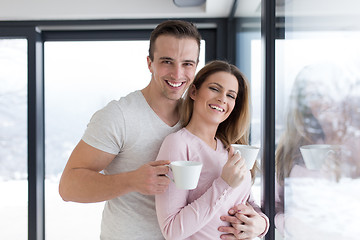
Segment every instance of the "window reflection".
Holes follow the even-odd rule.
[[[284,64],[278,67],[277,78],[277,134],[278,138],[276,151],[277,213],[275,220],[276,227],[284,239],[315,239],[319,240],[346,239],[355,239],[360,235],[358,216],[360,210],[358,202],[360,198],[360,161],[359,157],[360,141],[359,101],[360,97],[360,76],[358,70],[359,65],[357,47],[355,39],[359,40],[359,34],[354,33],[350,41],[335,33],[318,34],[324,37],[315,38],[317,34],[312,33],[312,39],[297,36],[296,40],[285,40],[277,42],[278,52],[277,61]]]

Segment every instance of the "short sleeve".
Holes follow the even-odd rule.
[[[100,110],[94,113],[88,125],[82,138],[82,140],[91,146],[108,153],[113,154],[118,154],[120,151],[124,141],[125,137],[125,123],[123,115],[121,109],[117,106],[115,101],[111,101],[107,106]]]

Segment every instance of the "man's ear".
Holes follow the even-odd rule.
[[[190,86],[188,92],[189,90],[189,95],[192,100],[195,100],[196,96],[197,90],[194,84],[190,84],[192,85]]]
[[[147,56],[147,62],[148,68],[152,74],[152,62],[149,56]]]

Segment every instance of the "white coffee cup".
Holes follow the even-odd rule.
[[[311,170],[320,170],[323,166],[324,164],[329,163],[329,160],[333,161],[339,158],[340,150],[341,152],[341,147],[338,145],[319,144],[315,144],[313,145],[308,145],[302,146],[300,147],[300,151],[303,157],[303,159],[307,168]]]
[[[179,189],[188,189],[186,190],[194,189],[197,187],[203,163],[192,161],[175,161],[170,163],[169,167],[173,174],[173,178],[174,179],[170,178],[175,184]]]
[[[231,146],[234,148],[235,154],[237,150],[238,151],[241,153],[242,158],[246,159],[245,160],[246,167],[249,169],[252,169],[254,165],[258,155],[260,148],[255,146],[246,145],[238,144],[232,144]]]

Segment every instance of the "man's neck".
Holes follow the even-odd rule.
[[[178,106],[179,100],[171,100],[160,94],[156,94],[156,93],[151,91],[151,89],[148,85],[147,87],[141,90],[142,93],[145,99],[154,112],[158,115],[161,120],[169,126],[173,126],[177,124],[179,120],[180,114],[179,116]]]

